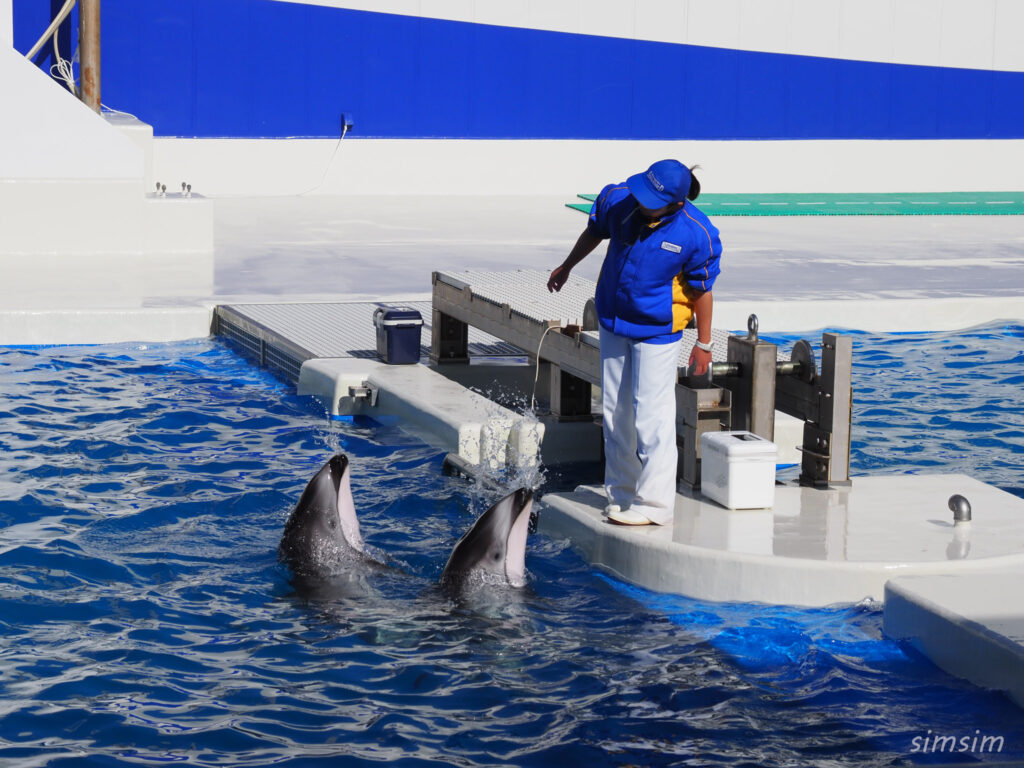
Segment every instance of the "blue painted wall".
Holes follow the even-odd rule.
[[[337,137],[342,111],[355,115],[354,137],[416,138],[697,139],[937,139],[1024,138],[1024,74],[874,63],[720,49],[491,26],[259,0],[103,0],[103,102],[152,124],[157,135],[192,137]],[[48,23],[51,2],[14,0],[16,49],[26,51]]]

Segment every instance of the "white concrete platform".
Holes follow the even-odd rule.
[[[1002,691],[1024,708],[1024,594],[1021,590],[1023,571],[1016,569],[1007,573],[900,577],[887,583],[885,593],[884,632],[891,638],[907,641],[944,670],[982,687]]]
[[[361,414],[397,418],[404,428],[418,435],[428,443],[461,457],[466,463],[491,471],[536,463],[545,429],[543,423],[516,413],[454,382],[425,365],[389,365],[373,360],[353,358],[308,359],[302,366],[297,388],[298,395],[314,395],[331,406],[333,414],[354,415]],[[374,389],[374,402],[352,396],[353,387]]]
[[[213,307],[188,306],[143,308],[135,307],[98,309],[14,310],[0,312],[0,343],[16,343],[20,345],[78,344],[103,344],[130,341],[158,343],[206,337],[210,334],[213,312]]]
[[[667,526],[628,527],[611,524],[601,514],[606,501],[599,487],[579,487],[574,493],[544,495],[539,530],[550,536],[569,539],[585,560],[616,577],[652,590],[686,595],[698,599],[814,606],[884,599],[886,582],[899,575],[955,575],[1007,571],[1024,579],[1024,500],[963,475],[892,475],[854,478],[852,487],[819,490],[788,485],[776,487],[773,509],[732,511],[705,499],[677,495],[674,523]],[[974,518],[969,530],[954,529],[947,499],[958,492],[971,501]]]
[[[26,257],[56,255],[101,258],[111,254],[158,255],[202,252],[213,266],[213,204],[205,199],[147,198],[152,162],[152,128],[126,115],[107,119],[95,113],[13,49],[0,45],[0,77],[10,107],[0,115],[0,253],[5,273]],[[89,258],[65,264],[64,271],[76,270],[80,280],[89,273]],[[178,191],[172,180],[169,191]]]
[[[474,364],[430,365],[387,365],[377,361],[373,314],[379,304],[370,302],[327,303],[258,304],[221,306],[217,309],[216,332],[234,342],[264,364],[275,368],[295,382],[299,394],[316,396],[333,416],[356,415],[398,419],[403,426],[429,443],[459,457],[465,465],[486,470],[533,465],[539,457],[547,464],[600,460],[600,427],[590,421],[560,424],[552,417],[535,418],[520,413],[529,401],[535,370],[522,350],[473,328],[469,332],[469,350]],[[424,320],[419,350],[425,361],[432,335],[430,302],[402,302],[421,313]],[[371,388],[376,394],[373,403],[351,393],[358,388]],[[497,400],[517,402],[514,410],[478,393],[491,392]]]
[[[152,128],[127,115],[98,115],[13,49],[0,44],[0,79],[9,108],[0,112],[0,302],[0,344],[62,344],[175,340],[209,335],[210,304],[195,298],[211,294],[214,284],[214,202],[199,196],[152,195]]]

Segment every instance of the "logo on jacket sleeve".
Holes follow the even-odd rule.
[[[661,248],[667,251],[675,253],[681,253],[682,249],[681,246],[664,240],[661,244]]]

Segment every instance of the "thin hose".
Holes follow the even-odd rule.
[[[539,380],[539,373],[541,361],[540,354],[542,345],[546,336],[551,330],[556,329],[560,330],[559,326],[549,326],[541,335],[537,350],[535,370],[535,375],[531,397],[530,406],[530,410],[535,413],[535,406],[537,385]]]
[[[46,42],[53,34],[56,29],[65,19],[75,4],[76,0],[66,0],[65,4],[38,41],[26,55],[26,58],[31,59],[36,55]]]

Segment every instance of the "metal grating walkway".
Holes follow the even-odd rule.
[[[372,322],[373,312],[383,304],[371,302],[336,303],[239,304],[219,306],[216,310],[216,334],[228,340],[262,364],[280,371],[293,381],[297,381],[302,363],[314,358],[351,358],[376,359],[376,332]],[[527,354],[520,349],[472,328],[469,333],[470,353],[477,356],[521,356]],[[401,303],[420,312],[424,322],[421,338],[421,355],[429,355],[432,326],[431,302],[420,301]]]
[[[376,332],[372,320],[374,311],[385,304],[374,302],[240,304],[219,306],[216,310],[216,333],[262,364],[280,371],[296,383],[304,361],[321,358],[376,359]],[[539,270],[493,271],[472,270],[452,273],[437,273],[437,280],[455,289],[465,300],[492,307],[503,319],[481,325],[468,322],[469,355],[474,356],[534,356],[542,333],[549,325],[582,325],[585,306],[595,293],[595,282],[574,276],[559,293],[547,292],[548,272]],[[600,372],[594,368],[594,356],[599,345],[599,334],[593,330],[582,333],[570,358],[577,359],[582,352],[587,361],[560,360],[567,370],[596,383]],[[424,322],[421,338],[421,356],[429,356],[432,336],[432,302],[418,301],[402,303],[420,312]],[[726,358],[728,332],[715,329],[712,336],[716,343],[713,357],[717,362]],[[680,349],[680,365],[686,365],[697,331],[686,330]],[[567,340],[554,340],[551,334],[544,343],[545,359]],[[434,302],[439,299],[436,284]]]

